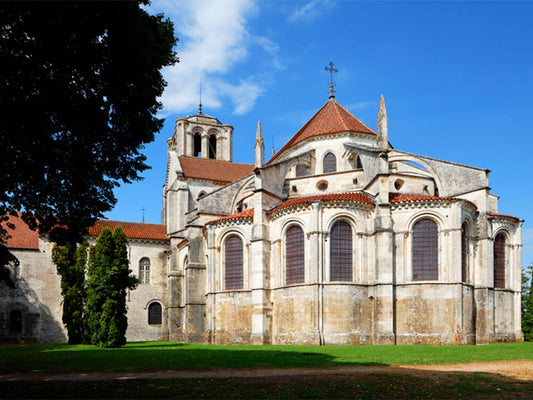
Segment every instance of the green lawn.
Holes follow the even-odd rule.
[[[496,344],[477,346],[276,346],[272,345],[258,346],[221,346],[164,342],[137,342],[118,349],[106,349],[85,345],[74,346],[59,344],[5,345],[0,347],[0,373],[23,372],[37,372],[150,371],[168,369],[185,369],[190,370],[216,368],[271,367],[314,367],[348,365],[398,365],[458,363],[485,361],[533,359],[533,342]]]

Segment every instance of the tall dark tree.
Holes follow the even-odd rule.
[[[178,61],[172,47],[176,43],[172,23],[161,15],[151,16],[140,7],[148,1],[74,2],[1,2],[0,11],[0,172],[0,220],[10,212],[24,210],[22,217],[31,227],[45,231],[58,224],[62,227],[53,231],[53,240],[61,244],[79,242],[87,227],[117,203],[112,191],[121,183],[140,179],[140,173],[148,168],[141,152],[144,144],[151,142],[164,123],[155,114],[162,107],[158,99],[166,85],[159,70]],[[0,246],[5,244],[6,229],[0,228]]]
[[[67,328],[69,344],[79,344],[83,342],[85,326],[83,311],[85,303],[85,275],[87,260],[87,255],[88,245],[86,241],[76,247],[71,243],[64,246],[54,245],[52,252],[52,260],[56,265],[57,270],[61,278],[61,293],[63,297],[63,309],[62,320]]]
[[[533,263],[522,273],[522,330],[524,335],[524,339],[528,341],[533,341]]]
[[[126,237],[122,229],[118,226],[113,233],[106,227],[101,232],[93,249],[90,253],[87,286],[87,304],[85,313],[87,324],[86,335],[90,343],[104,347],[119,347],[126,343],[127,316],[126,301],[126,289],[134,289],[138,282],[136,278],[132,276],[127,255],[127,242]]]

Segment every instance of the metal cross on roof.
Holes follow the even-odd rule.
[[[335,97],[334,88],[333,77],[333,73],[337,73],[339,69],[335,68],[333,62],[330,61],[329,63],[329,67],[327,66],[326,65],[325,70],[330,72],[330,82],[329,87],[330,89],[329,98],[333,98]]]

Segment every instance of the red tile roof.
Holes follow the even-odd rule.
[[[38,231],[34,231],[30,229],[24,221],[19,217],[10,216],[7,222],[16,225],[14,230],[7,228],[8,235],[12,237],[7,239],[6,243],[6,247],[12,249],[30,249],[39,250],[39,235]],[[6,227],[5,223],[2,223],[2,226]]]
[[[330,99],[286,144],[271,158],[270,163],[286,150],[296,144],[308,138],[325,135],[343,132],[354,132],[365,133],[375,135],[375,132],[368,127],[338,103],[335,99]]]
[[[253,218],[254,214],[254,209],[247,209],[247,210],[231,215],[222,217],[213,221],[212,221],[207,224],[213,224],[222,221],[234,220],[243,219],[249,219]]]
[[[128,239],[162,240],[167,241],[166,231],[166,227],[163,225],[139,223],[124,222],[105,220],[97,220],[93,226],[89,228],[89,236],[98,236],[103,228],[106,226],[113,230],[118,226],[122,227]],[[7,240],[6,247],[13,249],[39,249],[39,231],[33,231],[18,217],[10,217],[8,222],[15,224],[15,230],[8,229],[8,233],[11,237]]]
[[[180,155],[179,160],[185,177],[229,183],[252,173],[254,168],[254,164],[242,164],[219,160],[181,156]]]
[[[268,212],[269,215],[279,210],[292,206],[300,204],[304,204],[309,203],[313,201],[322,201],[324,202],[335,201],[354,202],[372,205],[374,204],[374,201],[368,196],[363,193],[359,192],[348,192],[344,193],[340,193],[320,195],[310,196],[306,197],[294,198],[287,200]]]
[[[395,193],[391,193],[389,197],[392,204],[406,202],[430,201],[448,201],[455,199],[451,197],[443,197],[433,196],[421,195],[407,194]]]
[[[517,217],[505,214],[495,213],[496,212],[492,212],[488,214],[491,216],[496,217],[508,218],[513,219],[519,221],[519,218]]]
[[[113,231],[117,226],[121,226],[128,239],[162,240],[167,241],[168,239],[166,235],[166,227],[163,225],[140,223],[123,222],[106,220],[97,220],[93,226],[89,228],[89,236],[98,236],[103,228],[107,226]]]

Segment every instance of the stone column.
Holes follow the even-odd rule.
[[[194,342],[203,342],[206,340],[205,336],[206,286],[206,270],[205,257],[203,249],[202,226],[190,227],[188,242],[189,249],[188,258],[188,263],[185,269],[185,304],[186,312],[185,321],[186,335],[187,341]]]
[[[252,302],[252,327],[251,340],[253,344],[270,344],[272,340],[272,307],[270,297],[270,256],[271,244],[269,238],[269,233],[268,226],[266,222],[266,213],[263,207],[262,177],[260,168],[256,168],[255,173],[255,190],[252,201],[254,206],[254,217],[252,230],[251,249],[250,276],[250,282]]]
[[[375,224],[376,266],[376,284],[374,294],[374,337],[373,339],[375,344],[395,344],[395,311],[394,302],[395,298],[394,287],[394,281],[395,265],[393,245],[394,241],[394,236],[392,224],[391,206],[389,200],[388,151],[383,151],[380,155],[380,161],[379,192],[377,200]]]
[[[322,209],[320,201],[311,202],[312,211],[311,216],[311,231],[309,232],[310,248],[310,256],[309,269],[311,282],[316,282],[316,295],[315,299],[316,305],[316,343],[321,345],[324,344],[324,320],[323,316],[324,310],[324,291],[323,282],[325,281],[324,260],[323,252],[324,244],[324,235],[322,229]]]
[[[493,278],[493,243],[491,226],[486,213],[479,216],[479,231],[475,264],[475,318],[476,344],[484,344],[494,342],[494,301]]]

